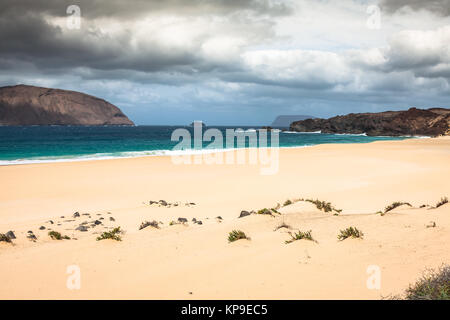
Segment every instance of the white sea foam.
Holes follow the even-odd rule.
[[[322,133],[319,129],[319,131],[310,132],[306,132],[290,131],[282,131],[282,133],[293,134],[320,134]]]

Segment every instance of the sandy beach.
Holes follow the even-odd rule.
[[[279,172],[273,175],[261,175],[258,165],[226,164],[175,165],[169,157],[151,157],[77,162],[0,166],[0,234],[12,230],[17,238],[11,243],[0,242],[0,299],[377,299],[402,292],[417,279],[425,268],[434,268],[450,261],[450,204],[432,208],[443,197],[450,196],[450,137],[355,144],[333,144],[302,148],[280,149]],[[323,199],[343,211],[337,214],[321,211],[309,202],[300,201],[279,209],[280,214],[239,217],[241,212],[275,207],[289,199]],[[100,233],[118,226],[125,231],[121,241],[108,240],[96,241]],[[364,238],[338,241],[339,230],[355,226],[364,233]],[[67,268],[74,265],[79,267],[81,278],[79,289],[69,289]],[[367,288],[368,266],[377,266],[380,270],[380,288]],[[315,241],[301,240],[286,244],[290,237],[289,232],[312,230]],[[228,243],[228,233],[234,229],[244,231],[251,239]],[[383,215],[378,212],[395,201],[409,202],[412,206],[403,205]],[[74,229],[84,221],[90,223],[95,220],[102,222],[85,233]],[[48,236],[49,228],[75,239],[54,241]],[[159,229],[151,227],[139,230],[142,221],[161,221]],[[150,200],[158,201],[162,199],[177,206],[148,205]],[[180,217],[186,218],[189,223],[169,225]],[[26,238],[29,230],[37,236],[35,243]],[[292,227],[275,230],[282,222]],[[191,222],[193,218],[203,221],[201,225]],[[74,212],[80,212],[80,217],[73,217]]]

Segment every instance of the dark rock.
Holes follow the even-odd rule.
[[[376,113],[368,113],[350,114],[343,116],[338,116],[327,119],[309,119],[293,122],[290,127],[290,131],[307,132],[321,131],[323,133],[338,133],[361,134],[365,133],[369,136],[393,136],[414,135],[437,136],[450,134],[450,109],[438,108],[425,109],[410,108],[409,110],[403,111],[391,111]]]
[[[75,230],[79,231],[84,232],[88,231],[88,227],[84,226],[85,225],[81,225],[79,226],[78,226]]]
[[[61,216],[60,218],[65,218],[65,216]]]
[[[95,220],[94,223],[96,225],[102,224],[102,222],[98,220]]]
[[[28,231],[27,232],[27,233],[32,234],[34,232],[30,230]]]
[[[217,216],[216,219],[222,220],[224,219],[220,216]]]
[[[4,235],[10,239],[16,239],[16,237],[13,231],[9,231]]]
[[[167,206],[168,204],[165,200],[161,200],[160,199],[159,204],[163,206]]]
[[[243,212],[242,210],[238,218],[243,218],[243,217],[251,215],[251,213],[247,211],[243,210]]]
[[[149,201],[150,206],[151,205],[154,204],[158,204],[158,201],[151,201],[153,200]]]
[[[90,216],[90,214],[88,213],[85,213],[81,215],[85,216]]]
[[[110,222],[111,221],[115,221],[115,220],[113,217],[109,217]]]
[[[46,229],[45,226],[40,226],[39,230],[45,230]]]
[[[104,218],[102,217],[100,217],[99,220],[104,220]]]
[[[33,233],[29,233],[27,236],[27,238],[31,241],[35,242],[37,239],[37,238]]]
[[[53,224],[55,223],[51,220],[47,221],[51,224]]]
[[[18,85],[14,86],[6,86],[0,88],[0,125],[133,125],[133,123],[122,113],[120,109],[104,100],[96,97],[78,92],[65,90],[45,88],[25,85]]]
[[[178,220],[179,223],[186,223],[189,221],[185,218],[179,217]]]
[[[73,215],[74,218],[80,217],[80,213],[79,212],[75,212]]]
[[[200,221],[200,220],[196,222],[197,224],[202,225],[203,224],[202,221]]]
[[[192,219],[192,222],[196,223],[197,221],[195,217]]]

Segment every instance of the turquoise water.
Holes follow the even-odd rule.
[[[125,127],[93,127],[59,126],[28,126],[26,127],[0,127],[0,165],[41,162],[62,161],[71,161],[87,159],[94,159],[141,156],[146,155],[169,155],[174,153],[173,149],[180,141],[171,141],[171,133],[180,126],[147,126]],[[404,139],[408,137],[369,137],[362,135],[344,135],[313,133],[299,133],[279,132],[279,147],[300,147],[328,143],[365,143],[382,140],[398,140]],[[234,127],[216,127],[225,135],[225,129],[237,129]],[[251,127],[238,127],[249,132],[253,131]],[[193,136],[193,127],[183,127],[187,129]],[[207,148],[210,142],[203,142],[203,148]],[[235,141],[234,147],[238,147]],[[185,150],[189,152],[193,150]]]

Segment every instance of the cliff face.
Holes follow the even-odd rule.
[[[377,113],[370,113],[350,114],[343,116],[338,116],[328,119],[310,119],[293,122],[290,127],[291,131],[308,132],[320,131],[323,133],[347,133],[358,134],[365,133],[370,136],[387,136],[420,135],[432,136],[445,135],[450,135],[450,109],[438,108],[434,108],[426,110],[412,108],[406,111],[392,111]]]
[[[0,125],[107,125],[134,125],[120,109],[104,100],[78,92],[57,89],[53,89],[23,85],[0,87]]]

